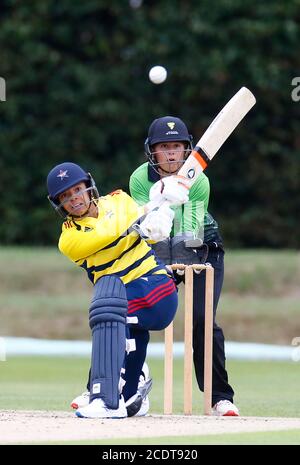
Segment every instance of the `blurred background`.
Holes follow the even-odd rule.
[[[77,269],[58,253],[56,246],[61,226],[46,198],[46,176],[53,166],[64,161],[75,161],[91,172],[102,194],[121,188],[128,191],[129,176],[138,165],[145,161],[144,143],[149,125],[154,118],[169,114],[183,118],[195,140],[199,139],[216,114],[240,87],[247,86],[254,94],[258,102],[223,147],[206,172],[211,184],[210,211],[218,221],[226,249],[226,267],[224,289],[219,306],[219,321],[228,340],[255,341],[290,344],[293,337],[300,335],[299,306],[300,256],[300,189],[299,136],[300,96],[294,78],[300,75],[299,45],[300,41],[300,17],[299,0],[261,2],[257,0],[150,0],[59,0],[2,0],[0,14],[0,75],[6,81],[6,102],[0,102],[0,207],[1,217],[0,240],[0,335],[69,339],[90,339],[87,317],[91,288],[82,270]],[[149,69],[158,63],[168,70],[168,79],[161,85],[152,84],[148,78]]]

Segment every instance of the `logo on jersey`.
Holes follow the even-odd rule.
[[[111,210],[109,210],[105,212],[104,218],[106,218],[110,219],[114,214],[115,213]]]
[[[60,170],[59,175],[58,173],[57,177],[61,178],[62,181],[63,179],[69,177],[67,174],[68,170],[62,171],[64,170]]]
[[[71,221],[68,221],[64,222],[65,229],[66,227],[68,229],[73,227],[73,223]]]

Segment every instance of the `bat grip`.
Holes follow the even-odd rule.
[[[139,219],[144,218],[149,213],[153,211],[157,211],[160,207],[165,206],[169,206],[171,205],[169,201],[163,199],[159,201],[149,201],[148,203],[144,205],[144,208],[145,214]],[[134,223],[131,227],[131,229],[136,231],[142,238],[147,238],[143,233],[138,223]]]
[[[145,214],[147,214],[152,211],[156,210],[163,206],[169,206],[171,205],[169,201],[163,199],[159,201],[150,201],[146,204],[145,205]]]

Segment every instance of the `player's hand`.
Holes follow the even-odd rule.
[[[166,200],[172,205],[180,205],[188,202],[189,198],[189,180],[181,176],[176,176],[172,175],[174,176],[169,176],[162,179],[153,185],[150,190],[149,195],[150,201],[154,201],[160,203]]]
[[[143,235],[152,240],[159,242],[168,238],[170,234],[172,227],[174,216],[174,212],[167,206],[161,206],[158,210],[150,212],[139,226],[140,229]]]

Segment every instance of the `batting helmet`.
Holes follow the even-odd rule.
[[[94,181],[91,175],[83,170],[79,165],[71,162],[64,162],[54,167],[48,174],[47,181],[48,199],[53,207],[61,216],[65,217],[67,213],[64,209],[62,204],[60,204],[58,198],[60,194],[81,182],[85,182],[87,189],[85,189],[91,193],[91,201],[99,197],[98,191]]]

